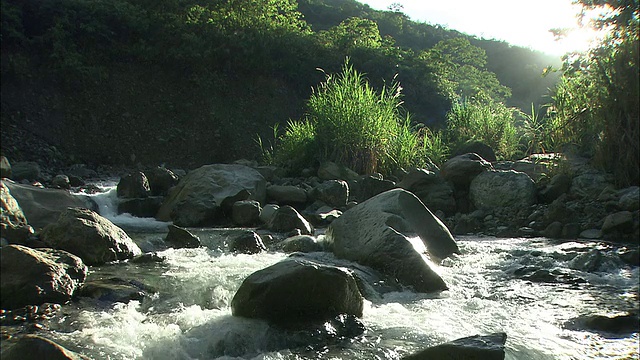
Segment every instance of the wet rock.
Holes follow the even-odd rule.
[[[259,253],[263,251],[266,251],[266,247],[263,242],[261,237],[256,233],[252,231],[246,231],[237,236],[232,238],[229,243],[229,250],[234,253],[253,254]]]
[[[136,217],[146,218],[150,218],[154,217],[163,202],[164,198],[159,196],[152,196],[144,198],[126,199],[121,200],[118,205],[117,209],[119,214],[128,213]]]
[[[160,256],[155,252],[148,252],[150,253],[146,253],[136,256],[129,260],[130,263],[143,264],[160,262],[164,262],[165,261],[165,257]]]
[[[142,301],[145,297],[149,296],[150,290],[142,284],[136,281],[123,279],[114,277],[114,278],[92,280],[87,282],[78,289],[77,296],[91,298],[103,302],[113,303],[118,302],[127,303],[132,300]]]
[[[49,224],[56,222],[60,216],[62,212],[71,207],[79,207],[89,209],[93,209],[97,207],[87,196],[71,195],[68,191],[56,189],[45,189],[27,185],[18,184],[8,181],[2,182],[8,187],[12,196],[16,199],[28,221],[30,225],[37,229],[42,228]]]
[[[301,252],[305,253],[323,251],[323,246],[319,243],[317,241],[315,237],[307,235],[300,235],[287,238],[281,242],[282,250],[286,253],[297,252]]]
[[[262,209],[259,202],[254,200],[242,200],[244,201],[239,201],[233,204],[232,209],[232,220],[236,225],[243,226],[248,226],[253,225],[259,222]]]
[[[584,279],[575,277],[565,271],[558,269],[549,270],[547,269],[541,269],[534,267],[525,266],[515,270],[514,275],[519,278],[536,283],[551,283],[576,284],[582,284],[587,282]]]
[[[12,172],[10,163],[6,157],[4,156],[0,156],[0,178],[11,178]]]
[[[428,266],[427,256],[441,259],[460,251],[446,226],[429,211],[415,195],[402,189],[394,189],[376,196],[347,211],[330,225],[326,233],[327,242],[337,257],[351,260],[395,276],[404,285],[413,286],[416,291],[423,292],[446,290],[445,282]]]
[[[477,154],[473,153],[468,153],[466,154],[460,155],[448,160],[442,165],[440,174],[444,179],[453,183],[456,187],[467,188],[471,182],[476,176],[485,171],[492,170],[493,166],[487,161]]]
[[[317,173],[319,178],[323,180],[356,180],[359,176],[357,173],[345,167],[332,162],[324,162],[319,166]]]
[[[267,187],[266,191],[267,195],[267,199],[274,201],[280,204],[286,204],[290,205],[299,204],[305,204],[307,201],[307,192],[303,189],[299,187],[291,185],[272,185]]]
[[[349,190],[347,182],[340,180],[328,180],[313,188],[311,195],[314,199],[319,200],[330,206],[337,208],[344,207],[346,206],[349,196]]]
[[[9,189],[5,184],[3,180],[0,184],[0,236],[5,239],[8,243],[24,244],[30,236],[32,236],[34,232],[33,228],[29,225],[25,216],[17,201],[15,199],[11,194]]]
[[[602,237],[602,231],[597,229],[588,229],[583,231],[579,234],[579,238],[586,239],[601,239]]]
[[[524,173],[512,171],[487,171],[476,176],[471,183],[469,192],[470,198],[475,206],[480,209],[507,208],[525,208],[529,207],[535,203],[535,185],[532,179]]]
[[[74,176],[81,179],[87,179],[96,178],[99,176],[95,170],[89,168],[84,164],[74,164],[69,167],[65,173],[69,176]]]
[[[323,225],[328,225],[336,219],[342,215],[342,211],[333,208],[328,206],[321,206],[311,213],[309,214],[312,221],[314,225],[322,226]]]
[[[268,224],[271,220],[276,211],[279,209],[279,206],[274,204],[266,204],[261,210],[259,218],[263,223]]]
[[[173,186],[177,185],[179,181],[179,177],[172,171],[166,168],[159,166],[145,172],[146,176],[147,176],[150,189],[152,196],[164,196],[168,195],[169,191]]]
[[[24,180],[33,181],[42,181],[44,180],[39,164],[35,162],[15,162],[11,168],[12,175],[11,179],[18,181]]]
[[[626,314],[614,316],[596,315],[583,316],[575,318],[569,321],[565,324],[566,328],[583,330],[584,329],[599,332],[603,332],[617,334],[624,334],[637,333],[640,328],[640,320],[637,312],[631,312]]]
[[[175,225],[169,225],[168,229],[169,231],[165,239],[165,242],[169,243],[175,248],[197,248],[201,246],[200,239],[194,235],[186,229]]]
[[[55,176],[54,177],[51,181],[51,186],[54,188],[67,190],[71,188],[71,185],[69,177],[65,175],[61,174]]]
[[[54,248],[64,250],[78,256],[88,265],[98,265],[112,261],[129,259],[142,253],[140,249],[124,231],[105,218],[90,210],[78,208],[69,208],[61,214],[57,222],[47,226],[42,230],[40,237],[45,243]]]
[[[0,248],[0,265],[2,276],[0,280],[0,306],[4,309],[11,309],[29,305],[39,305],[45,303],[64,303],[70,300],[76,290],[86,280],[87,268],[80,258],[65,251],[50,249],[33,249],[18,245],[8,245]]]
[[[287,233],[297,229],[303,234],[312,235],[313,230],[309,222],[291,206],[284,206],[277,209],[270,220],[268,226],[271,231],[283,233]]]
[[[620,197],[618,201],[618,207],[623,210],[632,211],[638,210],[640,207],[640,187],[636,186],[631,187],[622,189],[617,193]]]
[[[232,206],[236,201],[247,200],[255,200],[263,203],[266,196],[266,182],[260,173],[253,169],[246,166],[234,164],[214,164],[203,166],[188,173],[171,191],[158,212],[156,219],[163,221],[173,221],[176,225],[186,227],[193,227],[213,225],[218,221],[223,212],[230,212]]]
[[[404,357],[403,360],[452,359],[479,360],[503,360],[505,357],[505,345],[507,337],[507,333],[495,333],[488,335],[477,335],[459,339],[432,347],[426,349],[417,353]]]
[[[580,226],[580,224],[576,223],[568,223],[564,225],[563,226],[561,234],[561,237],[565,239],[577,239],[581,231]]]
[[[83,355],[79,354],[67,349],[53,341],[40,336],[28,334],[23,336],[11,347],[7,351],[2,353],[2,359],[11,360],[40,360],[44,359],[53,360],[89,360],[89,358]]]
[[[146,176],[143,172],[138,171],[128,174],[121,178],[117,186],[117,196],[120,198],[125,198],[129,199],[134,198],[144,198],[150,195],[151,191],[148,180]]]
[[[275,324],[287,327],[294,327],[319,321],[325,321],[342,314],[352,315],[358,317],[362,317],[363,307],[363,300],[355,280],[351,274],[345,270],[304,259],[289,258],[252,274],[244,280],[231,302],[232,314],[236,316],[263,319]]]
[[[618,255],[621,260],[625,263],[632,266],[640,266],[640,251],[637,249],[629,249],[623,248],[618,251]]]

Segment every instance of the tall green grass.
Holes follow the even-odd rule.
[[[278,139],[273,158],[277,164],[288,166],[292,171],[325,161],[332,161],[346,166],[359,173],[367,174],[376,172],[391,173],[398,169],[425,165],[427,161],[424,156],[422,137],[412,126],[410,116],[402,111],[401,87],[395,80],[379,92],[372,88],[367,80],[347,60],[340,73],[326,76],[325,81],[315,88],[307,104],[306,116],[301,120],[289,122],[285,131]]]

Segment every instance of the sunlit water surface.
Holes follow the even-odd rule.
[[[439,294],[418,294],[409,290],[384,294],[381,299],[366,302],[362,320],[367,329],[363,336],[327,347],[272,349],[278,331],[262,321],[231,317],[230,301],[243,280],[250,274],[284,259],[287,254],[270,252],[254,255],[232,255],[224,250],[224,239],[215,230],[193,230],[207,246],[195,249],[167,249],[158,252],[167,259],[161,263],[142,264],[122,263],[91,268],[89,279],[116,277],[137,280],[152,289],[152,295],[141,302],[103,304],[85,300],[68,305],[46,325],[52,330],[44,334],[66,346],[96,359],[212,359],[216,358],[283,359],[396,359],[429,346],[467,336],[497,332],[507,332],[506,359],[638,359],[638,333],[617,336],[570,329],[564,324],[578,316],[595,314],[616,315],[637,307],[638,269],[625,266],[617,257],[605,255],[597,268],[583,269],[583,258],[597,245],[573,242],[559,244],[543,239],[505,239],[470,237],[457,238],[462,255],[447,259],[435,268],[450,288]],[[150,251],[162,243],[168,225],[150,219],[127,222],[127,216],[109,214],[110,219],[134,229],[147,228],[144,233],[129,232],[144,251]],[[514,271],[527,266],[551,270],[560,268],[567,277],[585,279],[586,283],[536,283],[514,277]]]

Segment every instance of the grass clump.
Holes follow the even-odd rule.
[[[379,92],[375,91],[364,77],[347,60],[339,74],[326,76],[325,81],[315,88],[307,104],[307,112],[303,119],[295,121],[289,121],[283,134],[279,135],[272,156],[275,164],[287,166],[294,171],[326,161],[332,161],[348,167],[357,172],[367,174],[377,172],[388,174],[402,168],[421,166],[426,163],[423,137],[414,129],[409,115],[402,112],[401,86],[394,80],[390,86],[386,86]]]

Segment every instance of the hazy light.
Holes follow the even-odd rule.
[[[446,27],[450,29],[488,39],[502,40],[514,45],[526,47],[556,55],[561,55],[567,52],[587,50],[592,41],[598,36],[594,30],[579,27],[577,16],[580,12],[582,6],[573,4],[571,0],[539,0],[534,2],[506,0],[488,0],[484,1],[468,0],[435,1],[413,0],[359,0],[375,9],[387,10],[390,5],[396,3],[402,5],[402,11],[413,20]],[[568,29],[567,37],[557,41],[550,29]]]

